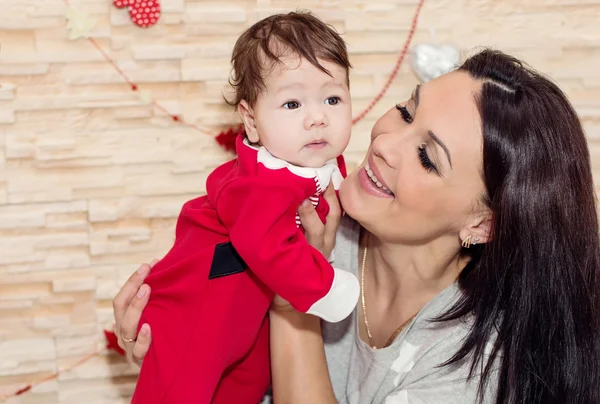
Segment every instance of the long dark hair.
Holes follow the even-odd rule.
[[[460,68],[482,83],[481,91],[475,95],[482,123],[483,141],[483,176],[487,193],[483,199],[492,212],[491,242],[466,251],[472,258],[458,279],[464,293],[463,298],[441,318],[445,321],[473,314],[474,324],[462,347],[446,364],[454,363],[468,358],[472,360],[471,374],[483,372],[479,387],[481,401],[487,383],[492,377],[498,380],[496,404],[600,404],[600,245],[595,193],[591,171],[589,153],[583,129],[576,113],[564,94],[554,83],[516,59],[494,50],[484,50],[468,59]]]

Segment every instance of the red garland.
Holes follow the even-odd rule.
[[[385,94],[391,85],[396,76],[405,57],[408,52],[409,47],[416,30],[418,18],[425,0],[420,0],[412,20],[411,27],[401,52],[397,60],[393,70],[381,91],[377,94],[366,108],[357,116],[353,119],[352,124],[354,125],[365,117],[381,99]]]

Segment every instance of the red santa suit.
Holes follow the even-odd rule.
[[[353,311],[359,297],[359,284],[355,276],[345,271],[334,269],[328,259],[306,242],[296,211],[303,201],[310,198],[323,221],[329,208],[322,194],[330,182],[337,189],[343,178],[335,159],[319,168],[298,167],[274,157],[264,147],[254,148],[241,136],[236,144],[238,157],[220,166],[209,175],[206,185],[208,195],[186,202],[177,221],[175,243],[165,257],[154,266],[146,281],[151,288],[151,296],[139,324],[149,323],[152,330],[152,344],[144,359],[132,402],[136,404],[246,404],[255,404],[261,401],[270,381],[268,329],[268,310],[275,293],[282,296],[297,310],[315,315],[331,322],[341,321]]]

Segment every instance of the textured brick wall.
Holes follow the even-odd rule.
[[[174,220],[182,202],[204,191],[205,174],[227,158],[210,136],[173,122],[131,91],[88,41],[67,39],[65,7],[61,0],[0,0],[0,395],[73,362],[102,345],[101,329],[112,320],[111,300],[119,286],[139,263],[161,255],[171,244]],[[100,46],[108,51],[122,69],[169,110],[211,130],[235,121],[235,116],[220,100],[227,79],[229,53],[238,33],[260,17],[299,6],[309,8],[344,32],[355,68],[351,76],[355,113],[362,109],[383,84],[403,44],[417,0],[346,0],[342,1],[236,0],[207,1],[163,0],[164,15],[157,26],[146,31],[131,25],[126,12],[112,7],[110,0],[72,0],[72,4],[99,21],[92,32]],[[522,57],[557,80],[572,99],[586,126],[596,170],[600,169],[600,1],[548,0],[427,0],[414,42],[451,42],[465,49],[481,45],[495,46]],[[99,357],[51,382],[45,383],[10,403],[125,403],[133,387],[136,372],[114,355]],[[363,122],[356,126],[347,156],[351,164],[361,159],[373,120],[393,103],[407,96],[417,80],[406,63],[385,99]]]

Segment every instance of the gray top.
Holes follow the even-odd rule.
[[[388,348],[373,350],[358,337],[357,309],[345,320],[339,323],[323,323],[323,332],[327,361],[335,395],[340,404],[465,404],[477,403],[478,372],[472,379],[467,380],[470,362],[464,361],[453,366],[437,367],[457,352],[470,327],[470,319],[438,323],[427,321],[446,311],[461,294],[456,283],[446,288],[423,308],[412,323],[403,330]],[[360,227],[355,221],[345,217],[338,230],[335,249],[335,267],[346,270],[358,275],[358,242]],[[496,372],[490,379],[483,403],[492,403],[497,385]]]

